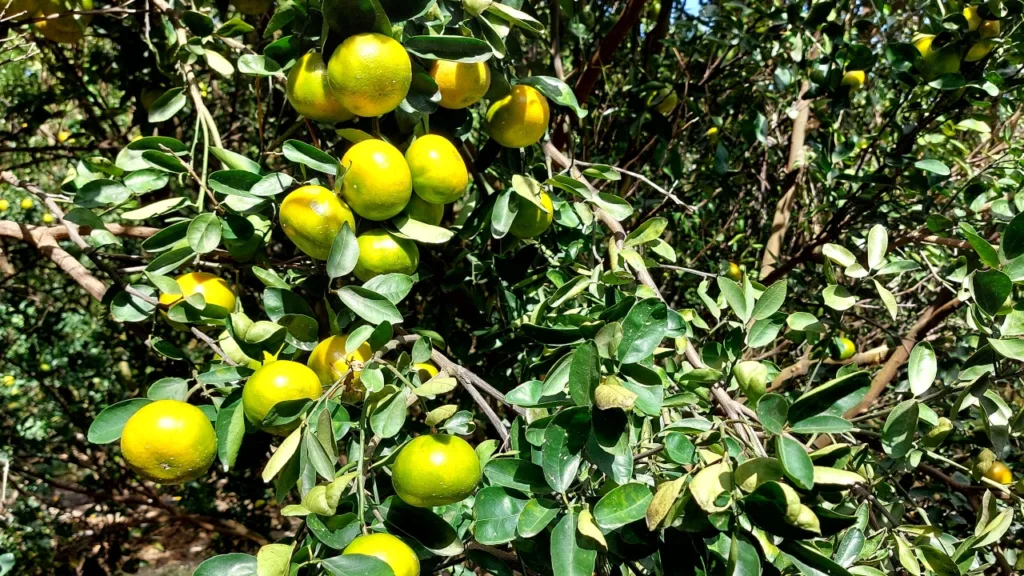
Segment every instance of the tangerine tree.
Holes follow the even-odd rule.
[[[1021,2],[749,2],[449,0],[303,0],[95,5],[85,0],[17,0],[4,6],[2,194],[0,311],[4,324],[4,504],[12,511],[0,544],[0,574],[137,570],[132,537],[105,528],[87,538],[70,536],[84,521],[61,506],[72,492],[86,499],[85,511],[123,514],[132,530],[155,531],[164,519],[221,536],[193,574],[416,576],[420,574],[718,574],[741,575],[1011,574],[1022,567],[1020,456],[1024,308],[1015,300],[1024,277],[1023,150],[1015,144],[1021,112]]]

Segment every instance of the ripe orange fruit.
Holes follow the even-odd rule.
[[[169,294],[161,293],[159,299],[160,303],[169,307],[183,298],[187,298],[195,294],[202,294],[207,306],[203,312],[208,316],[218,318],[226,317],[230,313],[234,311],[236,298],[230,287],[226,281],[212,274],[204,272],[191,272],[177,276],[176,281],[182,294]]]
[[[413,188],[418,196],[428,202],[435,204],[444,204],[456,201],[462,197],[469,182],[469,174],[463,159],[456,148],[448,139],[438,135],[429,134],[418,138],[407,149],[405,156],[411,175]]]
[[[543,211],[533,203],[523,198],[518,198],[518,210],[510,228],[509,233],[518,238],[524,239],[536,237],[543,233],[550,227],[553,217],[553,207],[551,199],[547,193],[542,191],[540,195],[541,204],[546,208],[547,212]]]
[[[417,269],[419,262],[419,250],[414,241],[395,236],[383,229],[374,229],[361,234],[358,238],[360,254],[353,272],[357,278],[365,282],[377,275],[391,273],[413,274]]]
[[[356,227],[354,215],[348,205],[337,197],[335,193],[322,186],[309,185],[298,188],[287,195],[280,207],[280,220],[282,228],[288,238],[304,253],[317,260],[327,260],[334,240],[346,222],[354,233]]]
[[[392,111],[405,99],[411,85],[412,75],[411,61],[404,47],[394,39],[380,34],[362,33],[349,37],[337,47],[328,62],[328,74],[332,85],[340,96],[342,105],[356,115],[364,117],[376,117]]]
[[[419,576],[420,566],[418,558],[414,551],[400,539],[392,535],[384,533],[375,533],[356,537],[343,551],[342,555],[356,554],[372,556],[388,564],[395,576]]]
[[[437,60],[430,70],[430,75],[437,83],[441,96],[440,106],[449,109],[461,109],[471,106],[483,98],[490,86],[491,77],[489,67],[486,62],[465,63],[442,60]]]
[[[320,53],[312,52],[301,56],[290,70],[287,78],[286,95],[290,104],[301,116],[321,122],[333,123],[346,121],[354,117],[353,113],[346,109],[341,103],[340,97],[330,85],[327,73],[327,66]]]
[[[120,442],[122,452],[129,466],[141,476],[152,481],[168,484],[184,483],[202,476],[212,464],[217,452],[217,437],[211,422],[202,410],[185,402],[174,400],[159,400],[143,407],[130,417],[123,430]]]
[[[528,85],[517,85],[512,87],[510,94],[504,98],[493,103],[487,112],[486,119],[489,134],[500,145],[512,148],[522,148],[538,142],[547,130],[550,114],[548,101],[539,91]]]
[[[360,142],[351,147],[342,158],[341,163],[346,170],[342,182],[341,194],[355,212],[361,216],[370,220],[379,221],[385,220],[399,214],[409,202],[412,192],[412,179],[407,161],[398,149],[383,140],[369,139]]]
[[[283,425],[264,427],[262,422],[274,405],[284,401],[303,399],[315,400],[322,394],[322,386],[315,372],[305,365],[289,360],[280,360],[266,364],[249,377],[243,389],[242,399],[245,415],[254,425],[276,435],[286,435],[300,425],[299,421]]]
[[[392,467],[392,482],[396,493],[405,503],[418,507],[428,507],[441,506],[461,501],[471,494],[481,479],[481,466],[475,450],[464,440],[458,437],[444,434],[418,436],[401,449]]]

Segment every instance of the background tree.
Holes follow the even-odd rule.
[[[3,319],[0,574],[129,573],[187,558],[196,574],[644,574],[1011,574],[1022,568],[1018,486],[1024,310],[1016,301],[1024,274],[1024,219],[1020,215],[1020,2],[922,3],[409,0],[95,4],[88,0],[13,0],[0,15],[0,315]]]

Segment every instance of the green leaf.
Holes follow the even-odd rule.
[[[896,320],[898,313],[898,305],[894,295],[880,283],[876,280],[872,279],[875,287],[887,311],[892,319]]]
[[[147,398],[154,400],[158,400],[169,399],[173,400],[184,401],[187,393],[188,386],[186,380],[179,378],[162,378],[151,384],[147,391]]]
[[[155,305],[125,291],[118,291],[111,301],[111,315],[117,322],[141,322],[151,317],[156,309]],[[150,297],[156,297],[156,290],[152,287],[144,285],[132,285],[135,290]]]
[[[498,545],[510,542],[516,538],[516,532],[520,514],[526,505],[526,501],[513,497],[504,487],[492,486],[481,489],[476,495],[473,510],[473,517],[475,521],[474,536],[479,543],[487,545]]]
[[[589,576],[594,573],[597,556],[597,550],[592,541],[579,534],[577,530],[577,516],[571,508],[553,528],[551,535],[551,560],[553,576]]]
[[[937,374],[937,363],[935,353],[930,343],[920,342],[914,346],[909,358],[908,371],[908,377],[911,390],[915,396],[919,396],[925,392],[932,386]]]
[[[254,30],[254,28],[239,17],[234,17],[220,26],[215,32],[216,35],[224,37],[231,37],[242,36]]]
[[[153,169],[142,169],[126,175],[123,180],[124,184],[135,193],[139,195],[164,188],[169,181],[169,175],[161,171]],[[172,199],[166,199],[163,201],[174,200]],[[188,200],[184,198],[179,198],[182,200]],[[121,217],[125,217],[125,212]]]
[[[629,247],[640,246],[655,240],[661,236],[667,226],[668,222],[665,218],[657,217],[648,220],[633,230],[625,239],[623,243],[625,247]]]
[[[147,150],[142,153],[142,160],[150,167],[176,174],[185,174],[188,170],[184,162],[177,156],[154,150]]]
[[[216,431],[218,442],[218,457],[225,472],[229,471],[235,462],[245,434],[245,418],[240,393],[230,397],[222,404],[217,416]]]
[[[741,285],[734,281],[723,276],[717,276],[717,283],[729,306],[740,320],[745,322],[750,318],[751,312],[751,307],[746,293]]]
[[[960,222],[960,228],[965,237],[974,249],[983,263],[992,268],[999,268],[1000,262],[996,249],[986,240],[979,235],[972,226],[964,222]]]
[[[848,267],[857,263],[857,260],[854,254],[844,247],[837,244],[828,243],[823,246],[822,253],[831,260],[844,267]]]
[[[858,371],[832,380],[810,390],[799,397],[790,408],[788,416],[790,422],[798,422],[823,413],[836,404],[870,385],[870,374],[866,371]]]
[[[951,172],[948,166],[947,166],[941,161],[934,159],[925,159],[915,162],[914,166],[918,169],[936,174],[942,176],[949,176]]]
[[[477,62],[483,62],[491,58],[492,53],[489,43],[473,37],[447,35],[449,36],[414,36],[406,38],[402,43],[409,53],[430,60],[445,60],[468,63]]]
[[[545,480],[542,468],[534,463],[516,458],[496,458],[488,461],[483,471],[484,476],[491,485],[509,488],[528,494],[534,493],[539,494],[546,494],[552,492]]]
[[[257,554],[257,572],[258,576],[288,576],[290,562],[294,544],[269,544],[261,547]]]
[[[332,576],[395,576],[389,564],[373,556],[358,554],[345,554],[322,560],[319,564]]]
[[[532,538],[542,532],[557,516],[560,509],[557,503],[553,501],[545,499],[532,499],[526,503],[519,516],[516,531],[521,538]]]
[[[437,556],[450,557],[463,553],[465,548],[454,528],[443,518],[427,508],[418,508],[407,504],[397,497],[389,497],[378,508],[384,517],[384,521],[390,531],[400,535],[404,539],[413,541]]]
[[[147,398],[136,398],[118,402],[103,409],[95,418],[88,429],[87,436],[89,442],[95,444],[110,444],[120,439],[124,427],[128,420],[141,408],[153,401]]]
[[[785,476],[799,488],[810,491],[814,486],[813,464],[804,447],[797,441],[781,435],[775,436],[777,457],[782,465]]]
[[[278,448],[272,455],[265,466],[262,474],[262,478],[265,483],[269,483],[285,466],[296,452],[300,445],[302,428],[299,427],[283,440]]]
[[[1024,361],[1024,340],[1018,339],[990,339],[988,341],[989,345],[998,353],[1004,357],[1020,361]]]
[[[422,243],[429,244],[443,244],[447,242],[455,235],[455,231],[425,223],[411,218],[407,215],[399,215],[392,221],[396,235]]]
[[[867,260],[869,269],[876,269],[883,263],[888,247],[888,234],[884,226],[877,224],[870,229],[868,236],[867,247],[868,256]]]
[[[587,116],[588,111],[580,107],[575,95],[571,88],[564,82],[553,77],[545,76],[530,76],[532,77],[516,79],[516,83],[532,86],[557,104],[568,107],[574,110],[579,118],[583,118]]]
[[[918,424],[920,404],[915,400],[911,399],[898,404],[889,415],[882,430],[882,446],[885,452],[893,458],[901,458],[911,451]]]
[[[187,233],[187,238],[190,246],[196,253],[201,254],[212,252],[220,243],[222,232],[221,222],[215,214],[209,213],[198,215],[189,226]]]
[[[374,402],[370,419],[371,428],[375,434],[383,438],[391,438],[398,434],[407,417],[407,402],[409,395],[409,388],[403,387],[381,401]],[[385,391],[394,387],[384,387]]]
[[[849,529],[841,541],[836,551],[835,556],[836,561],[843,567],[850,567],[859,557],[865,541],[864,532],[855,527]]]
[[[797,565],[801,573],[816,576],[851,576],[850,572],[818,552],[815,548],[798,540],[788,539],[778,546],[786,553],[786,558]]]
[[[188,198],[174,197],[160,200],[133,210],[121,213],[120,217],[125,220],[134,220],[139,221],[144,220],[165,214],[179,209],[189,204]],[[165,178],[167,174],[162,174]]]
[[[590,424],[589,408],[584,407],[565,409],[555,417],[544,431],[541,463],[545,478],[551,488],[560,493],[565,492],[574,482],[582,460],[582,451],[586,441]]]
[[[788,417],[789,409],[789,403],[786,398],[778,394],[770,393],[761,397],[758,402],[756,410],[759,421],[766,431],[773,434],[781,434]]]
[[[795,423],[791,427],[791,432],[801,434],[814,434],[829,433],[834,434],[850,432],[857,429],[852,423],[839,416],[827,415],[820,415],[811,417]]]
[[[403,322],[402,316],[392,302],[386,297],[364,287],[350,286],[343,286],[337,293],[342,302],[362,319],[374,325],[384,322],[389,322],[393,324],[399,324]]]
[[[148,112],[148,121],[151,123],[159,123],[170,119],[185,106],[187,99],[182,88],[173,88],[166,91],[153,102]]]
[[[287,140],[282,147],[282,152],[287,159],[293,162],[304,165],[320,172],[332,175],[337,175],[339,161],[328,154],[310,145],[298,140]]]
[[[412,277],[404,274],[396,273],[389,273],[376,276],[370,280],[363,284],[363,288],[370,290],[385,297],[387,300],[396,305],[402,301],[410,292],[414,282]]]
[[[222,555],[214,556],[204,561],[197,567],[192,576],[257,576],[257,558],[247,554],[235,553]]]
[[[973,296],[979,307],[988,314],[994,316],[1004,304],[1012,291],[1013,283],[1005,273],[997,270],[989,270],[987,271],[979,271],[974,273],[971,285]]]
[[[761,295],[754,307],[752,317],[756,320],[766,320],[775,314],[781,307],[785,301],[787,293],[787,284],[786,280],[780,280],[768,287]]]
[[[797,331],[813,332],[821,334],[827,333],[827,328],[812,314],[805,312],[796,312],[787,317],[786,322],[790,329]]]
[[[240,170],[250,172],[256,174],[260,173],[260,165],[240,154],[224,149],[211,146],[210,150],[213,154],[223,165],[228,170]]]
[[[656,298],[650,298],[636,302],[622,322],[623,335],[617,351],[617,356],[622,363],[636,363],[649,357],[664,338],[668,327],[668,320],[667,307],[664,302]]]
[[[756,321],[752,324],[745,340],[746,344],[752,348],[761,348],[773,342],[778,335],[784,325],[784,321],[780,315],[777,317],[771,317]]]
[[[586,342],[576,348],[572,356],[569,374],[569,392],[575,403],[579,406],[590,406],[593,401],[593,393],[600,383],[601,376],[598,353],[595,345],[591,342]]]
[[[835,310],[840,311],[844,311],[852,307],[857,301],[856,297],[849,292],[846,287],[839,285],[830,285],[825,288],[822,294],[826,305]]]
[[[1024,213],[1020,213],[1013,218],[1006,226],[1001,236],[1001,242],[1000,249],[1007,260],[1013,260],[1024,253]]]
[[[957,564],[943,551],[935,547],[926,544],[922,544],[916,547],[929,569],[937,576],[961,576],[961,571]]]
[[[761,573],[761,561],[756,547],[750,542],[748,538],[737,531],[733,532],[726,572],[727,576],[759,576]]]
[[[694,477],[689,486],[690,492],[698,506],[706,512],[712,514],[724,511],[731,505],[731,498],[724,503],[721,502],[723,496],[728,496],[733,489],[732,473],[730,469],[728,459],[723,459],[717,463],[709,465],[699,471]]]
[[[595,522],[604,530],[612,530],[644,518],[648,506],[653,498],[653,494],[647,486],[640,483],[632,482],[614,488],[602,497],[594,507],[593,512]]]
[[[326,272],[331,279],[348,275],[354,268],[359,258],[359,248],[357,240],[353,231],[346,221],[333,241],[326,264]]]
[[[267,77],[281,74],[281,66],[271,58],[264,56],[253,54],[245,54],[240,56],[237,62],[238,71],[243,74]]]
[[[132,191],[121,183],[106,179],[96,179],[85,184],[75,194],[74,201],[76,205],[86,208],[94,208],[120,204],[132,197]]]
[[[499,239],[504,237],[508,232],[514,220],[518,210],[518,198],[513,189],[508,188],[498,193],[491,211],[490,226],[490,230],[493,237]]]

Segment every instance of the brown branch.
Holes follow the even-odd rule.
[[[804,163],[804,146],[810,111],[810,101],[803,100],[803,96],[809,88],[809,83],[805,80],[800,89],[796,104],[798,111],[797,117],[793,120],[788,162],[786,170],[789,175],[793,176],[788,188],[778,202],[773,218],[771,228],[771,233],[766,243],[759,277],[764,278],[772,272],[780,254],[789,224]]]
[[[628,0],[625,8],[612,28],[600,43],[598,48],[584,68],[574,90],[577,99],[581,105],[585,104],[601,75],[603,65],[609,61],[630,30],[639,19],[646,3],[645,0]]]
[[[839,361],[830,359],[823,360],[826,365],[871,365],[880,363],[886,359],[890,350],[889,346],[882,345],[857,354],[846,360]],[[799,361],[782,369],[773,381],[767,391],[770,392],[778,389],[791,379],[806,375],[809,371],[811,362],[809,354],[810,348],[806,352]]]

